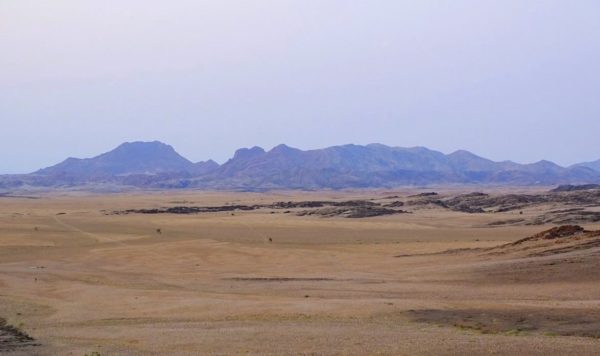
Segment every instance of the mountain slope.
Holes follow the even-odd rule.
[[[207,174],[214,171],[219,168],[219,164],[212,160],[207,160],[209,161],[204,161],[198,162],[193,164],[193,166],[190,170],[190,172],[196,175],[200,175]]]
[[[140,142],[124,143],[111,151],[92,158],[82,159],[70,158],[54,166],[39,170],[34,174],[45,176],[57,176],[92,177],[113,176],[137,174],[154,174],[168,172],[185,172],[200,168],[180,155],[170,146],[155,140],[154,142]]]
[[[596,171],[600,172],[600,159],[595,161],[590,162],[586,162],[574,165],[574,166],[571,167],[582,167],[589,168]]]

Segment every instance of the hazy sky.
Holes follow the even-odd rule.
[[[160,140],[170,144],[189,159],[226,161],[238,147],[258,145],[268,149],[280,143],[306,149],[349,143],[363,144],[377,142],[397,146],[425,146],[447,153],[464,148],[491,159],[527,162],[548,159],[564,164],[600,158],[600,0],[399,1],[255,0],[226,1],[130,0],[0,0],[0,173],[28,172],[60,161],[68,156],[87,157],[102,153],[125,141]]]

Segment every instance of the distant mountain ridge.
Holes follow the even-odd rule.
[[[458,151],[448,155],[422,147],[407,148],[391,147],[379,144],[372,144],[364,146],[354,145],[335,146],[322,149],[303,151],[283,145],[277,146],[268,152],[256,147],[250,150],[239,150],[234,157],[202,180],[215,183],[213,186],[226,188],[231,186],[250,189],[254,187],[269,188],[335,188],[389,187],[405,185],[450,184],[503,184],[530,185],[555,184],[565,182],[600,182],[600,173],[587,168],[578,167],[564,168],[547,161],[523,165],[512,162],[494,162],[465,151]],[[197,186],[192,179],[191,186]]]
[[[72,187],[101,184],[147,188],[185,188],[247,190],[278,189],[333,189],[390,187],[406,185],[456,184],[533,185],[600,183],[600,169],[596,170],[594,164],[584,164],[564,168],[547,160],[531,164],[520,164],[509,161],[495,162],[463,150],[447,154],[421,147],[408,148],[387,146],[380,144],[335,146],[305,151],[284,145],[279,145],[268,151],[258,147],[238,149],[232,158],[221,166],[212,160],[194,163],[178,154],[171,146],[155,141],[124,143],[113,150],[95,157],[82,159],[70,158],[56,165],[39,170],[31,174],[0,176],[0,187],[6,189],[22,187]]]
[[[600,172],[600,159],[595,161],[590,162],[586,162],[577,164],[570,167],[583,167],[592,169],[596,171]]]

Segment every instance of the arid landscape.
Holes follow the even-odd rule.
[[[552,187],[487,189],[463,187],[432,189],[243,193],[179,191],[136,192],[103,195],[70,191],[21,195],[10,194],[0,197],[0,353],[20,355],[208,354],[301,355],[448,355],[457,354],[598,355],[600,349],[600,232],[600,189],[593,187],[565,187],[551,192]]]
[[[521,1],[191,0],[153,1],[1,0],[0,11],[0,356],[243,355],[269,356],[456,355],[600,355],[600,1]]]

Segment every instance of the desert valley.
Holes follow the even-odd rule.
[[[546,187],[479,190],[475,193],[460,187],[431,190],[408,188],[399,190],[236,192],[163,191],[106,194],[59,192],[26,195],[8,194],[0,198],[0,352],[17,355],[210,354],[316,354],[503,354],[556,355],[575,351],[584,356],[600,352],[600,188],[568,186],[553,190]]]

